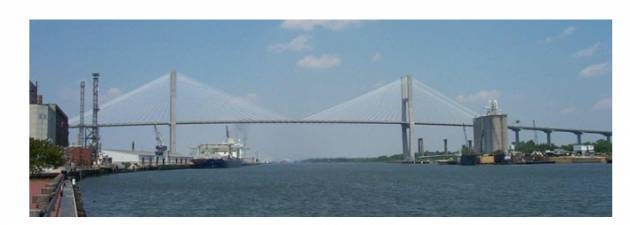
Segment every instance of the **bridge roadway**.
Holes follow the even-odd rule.
[[[175,122],[179,125],[189,125],[212,124],[390,124],[395,125],[408,124],[404,121],[383,121],[361,120],[214,120],[210,121],[183,121]],[[516,132],[523,130],[533,130],[542,131],[547,133],[554,132],[567,132],[577,134],[587,133],[600,134],[608,137],[612,135],[612,131],[591,130],[581,129],[570,129],[564,128],[542,127],[517,126],[508,126],[508,128]],[[98,127],[117,127],[140,126],[169,125],[169,122],[126,122],[122,123],[107,123],[99,124]],[[472,127],[472,124],[444,123],[415,122],[415,125],[433,126]],[[79,125],[73,125],[68,128],[79,128]],[[85,124],[84,127],[89,128],[93,126]]]

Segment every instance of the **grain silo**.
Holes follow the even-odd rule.
[[[499,113],[498,104],[496,100],[489,101],[489,106],[486,115],[475,118],[473,123],[474,131],[474,148],[475,152],[483,154],[490,154],[497,151],[506,152],[508,148],[509,142],[507,134],[507,115]]]

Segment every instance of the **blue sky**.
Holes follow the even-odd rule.
[[[512,121],[519,120],[527,126],[534,120],[540,126],[612,130],[611,21],[560,21],[322,21],[34,21],[30,22],[30,79],[38,81],[45,101],[58,103],[70,117],[78,115],[78,84],[81,79],[89,82],[91,72],[102,72],[101,91],[104,101],[113,99],[175,69],[208,85],[251,100],[263,107],[293,118],[302,118],[357,96],[408,74],[472,109],[481,112],[489,99],[498,99],[500,106]],[[574,135],[558,134],[556,140],[562,144],[574,141]],[[602,138],[594,135],[584,137],[587,141]],[[529,134],[522,134],[526,140]]]

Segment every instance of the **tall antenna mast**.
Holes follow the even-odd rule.
[[[90,127],[90,133],[88,138],[90,143],[89,142],[89,146],[92,151],[92,158],[94,162],[98,162],[98,158],[100,151],[100,140],[98,124],[98,113],[99,109],[98,102],[98,94],[99,90],[98,87],[99,73],[93,73],[93,98],[92,103],[93,101],[92,116],[92,123]]]
[[[84,104],[85,86],[85,82],[81,80],[80,85],[80,115],[78,140],[78,145],[83,148],[85,147],[85,136],[84,117],[84,110],[85,106]]]

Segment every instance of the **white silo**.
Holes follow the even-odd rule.
[[[487,154],[492,153],[497,151],[506,152],[508,149],[509,142],[507,134],[507,115],[499,112],[497,100],[489,100],[489,106],[486,115],[475,118],[473,122],[474,132],[474,149],[476,153]]]

